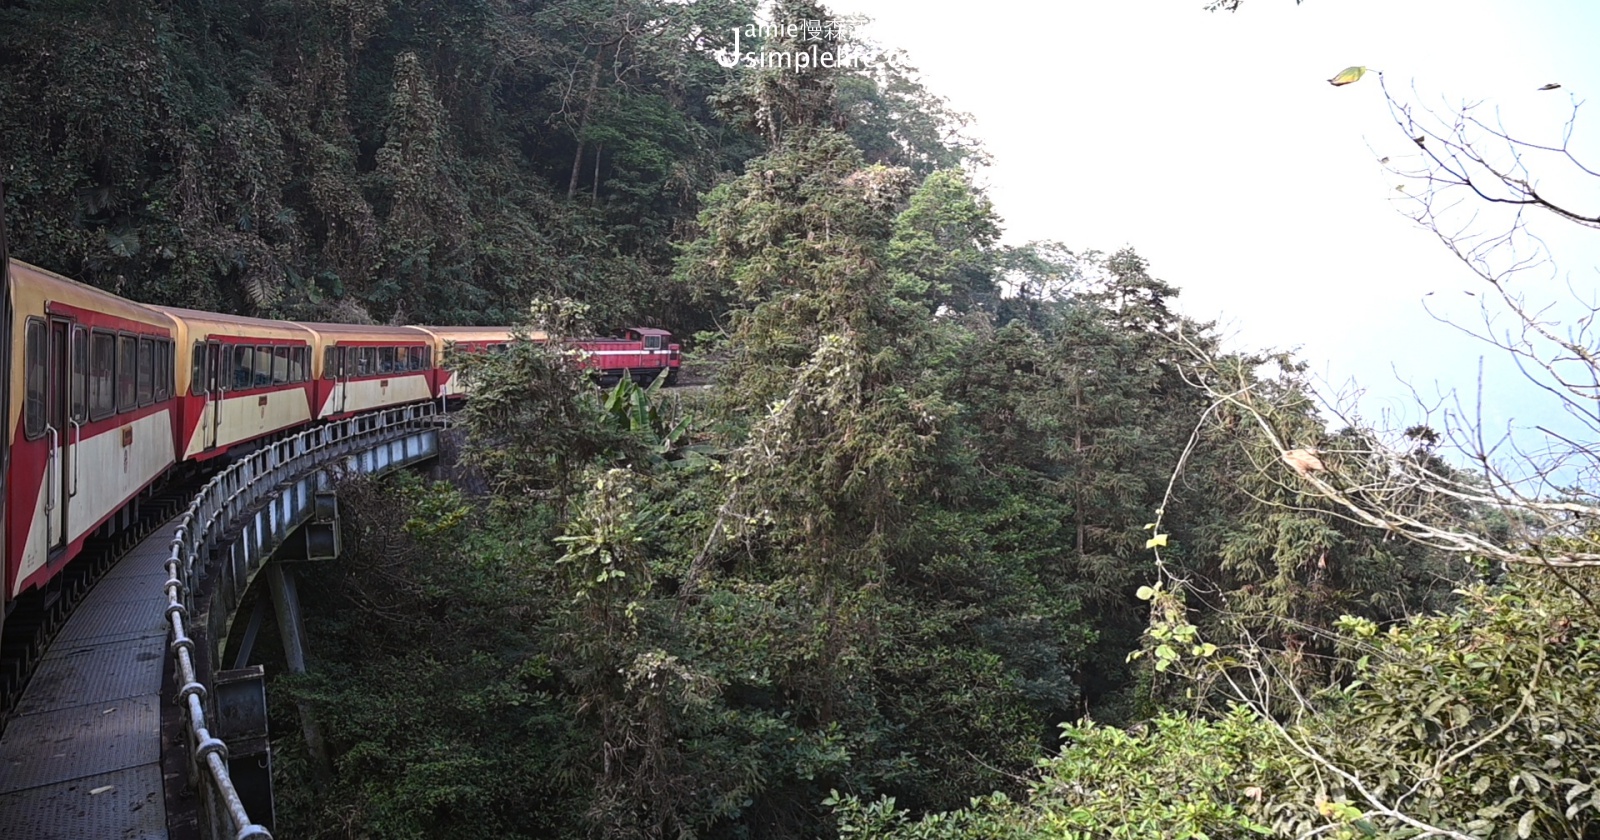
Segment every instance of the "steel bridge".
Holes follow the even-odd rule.
[[[305,670],[303,636],[292,568],[286,561],[336,558],[340,546],[335,482],[346,475],[385,473],[436,457],[445,420],[429,403],[361,415],[317,427],[257,450],[214,477],[181,515],[130,551],[81,602],[47,651],[0,741],[0,836],[12,840],[79,837],[136,840],[189,836],[265,840],[271,837],[272,812],[264,682],[261,666],[244,667],[262,614],[257,610],[242,633],[233,669],[220,668],[237,612],[252,583],[265,572],[290,671]],[[169,813],[168,802],[195,801],[199,808]]]

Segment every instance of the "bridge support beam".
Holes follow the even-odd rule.
[[[308,671],[304,627],[294,570],[281,562],[274,562],[267,567],[268,581],[288,669],[292,674],[304,674]],[[332,777],[331,761],[321,729],[313,711],[306,702],[297,702],[297,708],[313,771],[319,783],[331,782]]]
[[[255,602],[245,631],[231,668],[237,670],[246,668],[253,653],[254,645],[262,624],[265,611],[265,603],[258,598]]]

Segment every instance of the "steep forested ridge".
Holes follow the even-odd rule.
[[[672,314],[670,290],[658,281],[671,255],[668,240],[717,173],[752,153],[752,145],[712,114],[706,100],[725,75],[701,47],[703,37],[749,18],[748,3],[319,3],[273,2],[83,4],[45,1],[0,8],[0,111],[11,128],[0,140],[16,254],[140,300],[280,315],[502,323],[519,316],[532,294],[557,292],[589,298],[608,319],[659,319]]]
[[[752,14],[747,0],[501,2],[119,2],[96,4],[43,0],[0,5],[0,154],[16,255],[137,300],[280,316],[502,324],[519,318],[535,293],[583,298],[604,323],[652,322],[687,331],[708,321],[664,279],[705,189],[760,149],[760,138],[733,126],[713,102],[735,77],[712,56]],[[926,92],[901,73],[852,81],[852,128],[885,159],[904,155],[940,114],[903,106]],[[949,166],[957,154],[914,152]],[[913,144],[890,139],[904,126]]]

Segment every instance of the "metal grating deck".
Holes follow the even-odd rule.
[[[166,625],[165,620],[164,566],[176,526],[172,523],[150,535],[97,584],[75,611],[39,665],[0,743],[0,836],[8,840],[74,840],[78,838],[117,840],[167,840],[167,830],[161,768],[160,698]]]

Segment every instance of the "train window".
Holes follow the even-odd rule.
[[[47,379],[47,357],[48,353],[47,334],[44,322],[34,319],[28,319],[26,326],[25,352],[26,380],[25,432],[30,438],[43,434],[46,423]]]
[[[89,387],[89,407],[91,420],[102,419],[115,413],[115,395],[114,380],[116,336],[97,330],[92,332]]]
[[[433,366],[432,363],[432,347],[424,347],[422,350],[422,368],[425,370],[431,370]]]
[[[395,359],[396,351],[394,347],[383,347],[378,350],[378,372],[386,374],[395,371]]]
[[[338,348],[330,346],[325,348],[324,356],[322,377],[327,380],[336,379],[338,364]]]
[[[72,421],[79,423],[86,421],[88,375],[89,371],[88,334],[83,326],[73,326],[71,338],[71,376],[69,390],[69,416]]]
[[[166,400],[170,394],[173,369],[172,346],[171,342],[157,338],[155,346],[154,398],[157,402]]]
[[[253,379],[254,347],[245,345],[235,346],[233,353],[234,365],[233,382],[232,389],[237,390],[247,389],[253,386]]]
[[[138,405],[147,405],[153,400],[154,386],[154,342],[148,338],[137,338],[136,384],[136,397]]]
[[[155,402],[164,399],[164,392],[165,386],[162,374],[163,363],[166,357],[165,348],[165,341],[159,338],[151,339],[152,353],[151,398]]]
[[[423,348],[419,347],[410,347],[407,352],[408,360],[407,369],[411,371],[418,371],[422,369],[422,354]]]
[[[288,384],[289,380],[289,356],[290,348],[286,346],[279,346],[273,349],[274,356],[272,372],[272,382],[276,385]]]
[[[659,336],[644,336],[644,348],[648,350],[659,350],[662,346],[662,338]]]
[[[366,376],[373,372],[374,363],[373,348],[367,347],[361,348],[353,348],[357,354],[356,376]]]
[[[118,335],[116,381],[118,411],[127,411],[137,407],[137,393],[138,345],[136,337],[128,335]]]
[[[193,345],[192,368],[191,395],[200,396],[206,393],[206,382],[207,378],[205,344],[197,341]]]
[[[305,366],[307,347],[293,347],[290,353],[289,380],[292,384],[306,381]]]
[[[272,384],[272,347],[263,345],[256,347],[253,383],[254,387],[264,387]]]

